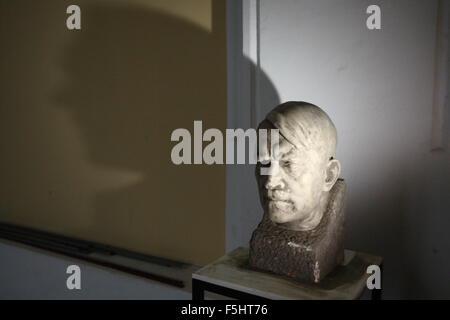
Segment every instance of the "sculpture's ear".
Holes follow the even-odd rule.
[[[338,160],[331,158],[328,163],[326,169],[326,174],[324,187],[324,191],[329,192],[339,177],[341,169],[341,166],[339,160]]]

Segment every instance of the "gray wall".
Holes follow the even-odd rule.
[[[273,106],[274,94],[270,88],[275,88],[279,101],[300,100],[311,102],[320,106],[332,117],[338,129],[339,139],[337,156],[343,164],[342,176],[348,182],[346,240],[346,247],[385,256],[385,298],[450,298],[450,215],[450,180],[449,151],[430,152],[436,29],[437,1],[406,0],[384,1],[340,0],[327,1],[321,0],[281,1],[261,0],[259,10],[259,63],[263,77],[258,91],[260,120]],[[227,245],[229,249],[247,243],[261,213],[254,193],[243,190],[245,197],[230,199],[228,217]],[[378,4],[382,11],[382,30],[369,31],[366,27],[366,8],[371,4]],[[251,168],[247,168],[248,174],[230,182],[236,188],[255,188]]]

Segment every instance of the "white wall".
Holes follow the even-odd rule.
[[[266,79],[257,91],[259,102],[260,120],[274,105],[273,92],[267,88],[274,87],[281,103],[290,100],[303,100],[319,105],[331,116],[337,126],[339,137],[337,158],[343,163],[342,177],[348,182],[346,247],[385,256],[385,297],[390,298],[450,298],[450,237],[447,231],[450,227],[450,159],[448,150],[434,153],[430,152],[437,6],[437,1],[407,0],[382,1],[340,0],[259,0],[259,62]],[[228,225],[228,249],[247,242],[261,213],[253,192],[243,190],[249,200],[236,209]],[[382,29],[371,31],[366,28],[366,8],[371,4],[378,4],[382,11]],[[238,181],[228,180],[237,187],[253,187],[249,173]],[[244,225],[239,219],[239,215],[245,216]]]
[[[49,252],[18,244],[13,242],[1,240],[0,245],[0,300],[5,299],[62,299],[66,300],[77,299],[136,299],[140,300],[161,299],[191,299],[191,294],[187,291],[160,283],[95,265]],[[79,265],[81,272],[81,290],[67,290],[66,281],[69,276],[66,272],[67,267],[73,264]]]

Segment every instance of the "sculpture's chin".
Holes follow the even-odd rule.
[[[292,210],[292,204],[291,204],[287,202],[270,202],[268,205],[268,211],[269,217],[272,222],[279,223],[286,223],[292,221],[296,219],[294,212]]]
[[[269,216],[271,221],[278,224],[283,224],[289,222],[290,220],[285,217],[283,217],[278,214],[279,215],[271,215]]]

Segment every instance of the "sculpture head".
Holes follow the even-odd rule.
[[[259,146],[256,174],[261,202],[265,212],[269,219],[283,227],[293,230],[310,230],[315,228],[319,223],[328,204],[329,192],[339,177],[340,171],[340,164],[338,160],[334,159],[337,140],[336,128],[326,113],[317,106],[304,102],[288,102],[278,106],[272,110],[260,124],[259,129],[279,129],[278,153],[272,156],[273,145],[269,139]],[[261,175],[261,166],[268,166],[268,175]]]

